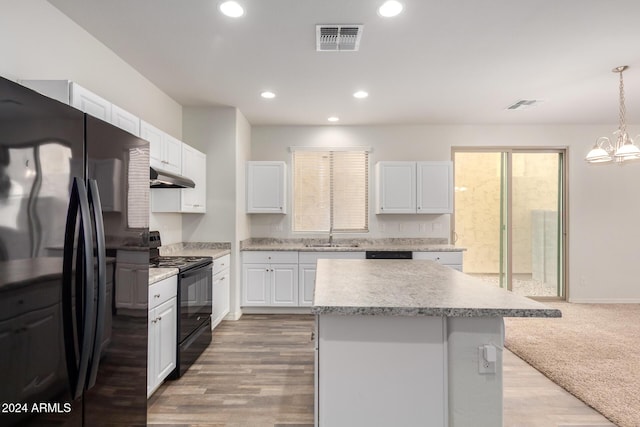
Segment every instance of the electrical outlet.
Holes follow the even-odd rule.
[[[478,372],[481,374],[495,374],[496,372],[497,350],[495,346],[490,344],[486,344],[478,347]]]
[[[427,224],[425,223],[420,223],[419,226],[419,232],[422,233],[426,233],[427,229]]]
[[[439,223],[433,223],[432,226],[432,230],[435,231],[441,231],[443,228],[443,224]]]

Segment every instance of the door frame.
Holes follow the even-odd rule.
[[[562,227],[560,247],[561,253],[559,265],[561,269],[561,278],[563,285],[563,296],[537,296],[532,299],[544,301],[570,300],[569,263],[569,186],[568,182],[569,170],[569,146],[451,146],[451,160],[453,164],[454,185],[455,187],[455,153],[460,152],[483,152],[506,153],[507,160],[506,169],[507,174],[506,181],[507,190],[506,194],[507,200],[507,221],[506,225],[507,243],[508,248],[512,247],[513,232],[512,213],[512,153],[559,153],[562,157],[562,169],[560,173],[560,188],[562,193],[561,202],[560,226]],[[512,254],[510,248],[507,252],[506,271],[507,289],[512,289]],[[450,223],[450,240],[453,245],[456,239],[455,228],[455,207],[456,199],[454,194],[453,207]]]

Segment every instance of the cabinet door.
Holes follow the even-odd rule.
[[[157,355],[156,360],[157,374],[157,382],[160,383],[175,369],[176,365],[177,337],[177,302],[176,298],[172,298],[155,309],[157,322],[156,326],[158,330],[157,339]]]
[[[190,146],[186,144],[182,144],[182,170],[188,171],[188,175],[195,183],[195,188],[182,189],[182,212],[206,213],[206,155]]]
[[[247,163],[247,213],[286,213],[286,205],[285,201],[286,193],[286,164],[283,162],[262,162],[252,161]]]
[[[316,264],[299,264],[299,306],[311,306],[313,302],[313,299],[315,284]]]
[[[108,101],[84,88],[72,82],[71,93],[71,105],[90,115],[111,123],[111,103]]]
[[[148,332],[147,367],[147,397],[150,397],[157,386],[157,369],[156,365],[158,340],[157,335],[157,326],[156,328],[157,321],[155,320],[156,314],[156,309],[154,309],[149,311],[148,316]]]
[[[230,311],[230,284],[229,269],[225,269],[213,275],[213,294],[212,317],[212,329],[219,324]]]
[[[453,212],[453,171],[452,162],[417,162],[417,213],[428,214],[445,214]]]
[[[243,305],[250,306],[265,306],[269,305],[270,299],[270,287],[271,277],[270,266],[267,264],[243,264],[243,290],[242,297]]]
[[[115,105],[111,105],[111,123],[116,126],[136,136],[140,137],[140,119],[136,116],[121,108]]]
[[[163,135],[163,147],[164,153],[163,158],[164,170],[177,174],[182,174],[182,142],[179,140],[165,133]]]
[[[416,162],[378,162],[376,166],[377,195],[376,208],[376,214],[399,214],[416,213]]]
[[[271,305],[276,306],[298,306],[298,264],[272,264],[270,267],[272,278]]]
[[[150,162],[151,166],[161,169],[165,169],[163,162],[163,136],[164,132],[150,124],[141,120],[140,137],[146,140],[150,143]]]

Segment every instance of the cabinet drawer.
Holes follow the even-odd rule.
[[[149,311],[172,298],[177,296],[177,276],[173,276],[155,283],[149,286]]]
[[[446,252],[443,251],[439,252],[413,252],[413,259],[422,260],[431,260],[436,261],[444,265],[459,265],[463,264],[462,256],[462,252],[458,251],[454,252]]]
[[[213,273],[214,275],[230,267],[230,255],[226,255],[219,258],[213,260]]]
[[[298,263],[298,251],[245,251],[243,254],[243,263],[264,263],[268,264],[287,263]]]
[[[365,252],[328,252],[299,252],[299,263],[314,264],[316,263],[318,259],[365,259]]]

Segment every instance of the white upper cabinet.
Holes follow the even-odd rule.
[[[112,104],[103,98],[74,83],[70,83],[70,95],[71,93],[70,105],[88,114],[108,122],[111,122],[111,112]]]
[[[182,171],[182,142],[179,140],[169,135],[145,121],[141,121],[140,128],[140,137],[150,142],[150,163],[152,167],[169,172],[180,175]]]
[[[247,196],[246,205],[247,213],[273,213],[286,214],[286,163],[281,161],[249,161],[247,164]]]
[[[182,161],[181,170],[183,174],[193,180],[196,188],[172,189],[151,189],[151,208],[152,212],[200,213],[206,213],[206,156],[207,155],[184,143],[181,143],[181,156]]]
[[[117,106],[112,104],[111,109],[111,123],[116,126],[136,136],[140,137],[140,119],[136,116],[121,108]]]
[[[402,214],[411,213],[416,213],[416,162],[377,162],[376,167],[377,198],[376,213]]]
[[[134,115],[92,92],[76,83],[66,80],[21,80],[21,84],[34,90],[44,95],[70,105],[88,114],[110,123],[136,136],[140,136],[140,119]]]
[[[448,161],[400,162],[390,162],[385,161],[376,163],[376,188],[377,192],[376,209],[376,214],[445,214],[453,212],[453,180],[452,163]]]
[[[206,155],[190,146],[186,144],[182,144],[182,168],[184,172],[188,172],[188,176],[195,182],[195,188],[182,189],[181,212],[206,213]]]
[[[440,214],[453,213],[453,171],[452,162],[446,161],[417,162],[417,213],[430,214]]]

